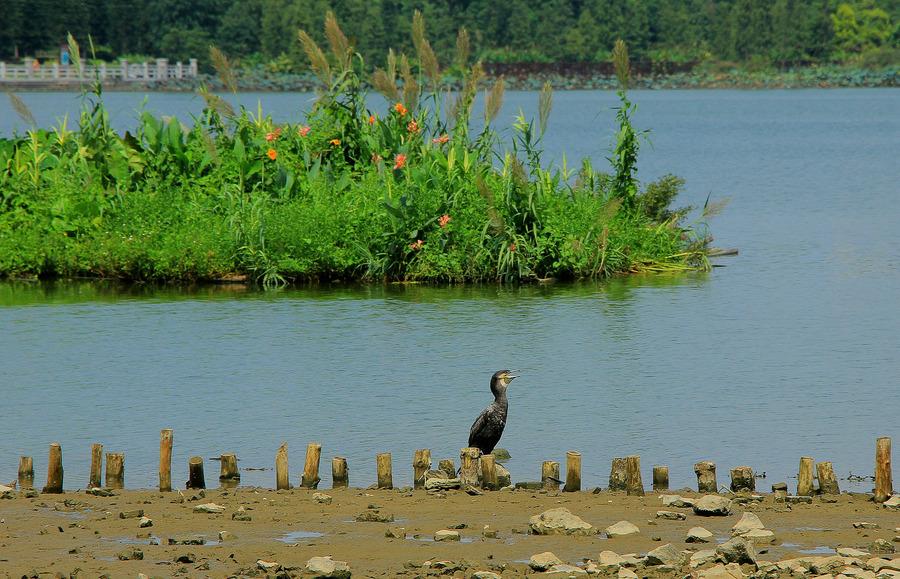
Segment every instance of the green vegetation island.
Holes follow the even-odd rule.
[[[200,85],[222,90],[207,54],[212,44],[230,58],[239,90],[315,90],[318,81],[297,39],[297,29],[307,30],[318,44],[325,44],[324,21],[326,12],[333,11],[356,50],[370,58],[370,64],[385,67],[388,49],[414,55],[412,11],[419,10],[429,22],[431,45],[439,60],[449,64],[441,70],[444,85],[461,88],[467,71],[453,61],[458,30],[467,29],[472,54],[482,65],[488,79],[504,78],[508,89],[538,90],[548,81],[554,89],[614,89],[618,84],[609,58],[617,38],[626,42],[632,55],[632,88],[742,88],[900,86],[900,2],[893,0],[547,0],[543,2],[471,0],[345,0],[333,3],[322,0],[149,0],[64,0],[54,3],[7,0],[0,26],[0,61],[34,63],[44,67],[67,63],[64,40],[69,32],[86,47],[90,40],[92,60],[114,67],[124,62],[136,65],[164,58],[173,63],[199,60],[199,76],[144,83],[107,82],[109,88],[137,90],[196,90]],[[0,81],[12,89],[63,89],[67,84]]]
[[[669,208],[684,182],[671,175],[641,187],[635,175],[643,134],[630,123],[634,107],[627,95],[630,73],[626,44],[619,40],[612,51],[619,83],[616,133],[608,171],[599,170],[586,158],[578,166],[544,166],[541,143],[553,101],[549,84],[535,95],[540,100],[538,119],[515,118],[510,142],[503,142],[493,123],[502,104],[505,86],[502,79],[486,86],[481,61],[471,62],[468,33],[460,30],[454,63],[465,72],[462,90],[448,95],[421,13],[415,12],[412,31],[415,58],[389,51],[384,66],[370,69],[329,11],[324,24],[328,52],[302,29],[298,38],[320,82],[318,98],[302,124],[276,124],[261,110],[233,110],[227,101],[205,90],[206,108],[189,124],[144,112],[134,133],[117,134],[110,126],[99,83],[85,93],[77,130],[69,129],[65,118],[54,129],[35,129],[0,140],[0,276],[44,278],[85,276],[140,281],[189,281],[248,280],[268,286],[307,281],[528,281],[603,277],[624,273],[707,269],[710,238],[704,220],[715,208],[708,203],[695,224],[685,224],[689,209]],[[210,53],[224,85],[235,91],[233,72],[224,54],[214,47]],[[369,84],[387,98],[381,110],[369,109]],[[23,102],[11,94],[13,107],[33,127],[34,119]],[[81,50],[71,35],[68,48],[75,67],[82,67]],[[472,118],[473,103],[484,86],[483,119]]]

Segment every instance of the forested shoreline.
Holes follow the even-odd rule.
[[[87,48],[90,39],[95,57],[106,60],[160,57],[174,59],[201,58],[201,66],[209,67],[208,48],[214,44],[241,67],[263,69],[269,74],[302,73],[310,69],[297,40],[297,29],[309,30],[317,41],[324,42],[323,25],[326,12],[333,9],[357,51],[383,59],[388,48],[409,53],[413,50],[410,38],[413,11],[419,9],[431,25],[434,51],[444,62],[451,62],[458,31],[464,27],[469,32],[474,56],[486,63],[607,63],[616,38],[626,41],[636,61],[658,66],[733,63],[750,70],[844,63],[870,69],[897,65],[900,0],[809,1],[781,0],[549,0],[539,3],[517,0],[501,3],[484,0],[457,1],[351,0],[330,3],[323,0],[151,0],[64,0],[60,2],[7,0],[0,28],[0,59],[29,56],[53,60],[69,31]]]

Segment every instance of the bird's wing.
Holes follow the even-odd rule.
[[[483,433],[486,427],[490,425],[497,430],[502,431],[505,425],[505,421],[496,417],[497,416],[490,405],[482,411],[473,424],[470,430],[469,443],[469,447],[478,446],[477,437],[479,433]]]

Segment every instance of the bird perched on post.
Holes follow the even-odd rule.
[[[483,455],[491,453],[501,438],[506,423],[508,410],[507,387],[518,376],[509,370],[502,370],[494,373],[491,379],[490,387],[495,399],[476,419],[471,428],[468,442],[468,446],[480,449]]]

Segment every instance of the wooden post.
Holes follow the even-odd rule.
[[[498,490],[498,477],[497,475],[495,459],[493,454],[485,454],[480,457],[482,472],[482,488],[490,490]]]
[[[206,489],[205,481],[203,459],[199,456],[194,456],[189,459],[189,477],[185,487],[188,489]]]
[[[159,488],[160,492],[168,492],[172,491],[171,474],[171,463],[173,443],[173,429],[162,429],[160,436],[160,452],[159,475]]]
[[[840,493],[838,482],[834,472],[832,463],[828,461],[816,463],[817,476],[819,483],[819,490],[820,494],[828,494],[839,495]]]
[[[414,488],[418,489],[423,487],[425,474],[431,467],[432,463],[430,449],[419,449],[414,452],[413,464],[414,476],[413,480],[414,484]]]
[[[320,481],[319,472],[321,449],[321,444],[313,442],[308,444],[303,474],[301,478],[301,486],[307,488],[316,489]]]
[[[640,456],[636,455],[625,456],[626,482],[626,495],[645,496],[640,469]]]
[[[381,453],[376,455],[377,477],[377,487],[380,489],[393,489],[392,474],[392,462],[391,453]]]
[[[241,477],[237,462],[237,456],[233,453],[228,453],[220,455],[220,481],[239,481]]]
[[[668,490],[669,486],[669,470],[667,466],[658,465],[653,467],[652,485],[654,491]]]
[[[581,461],[582,457],[580,452],[574,451],[568,451],[566,454],[566,464],[567,468],[566,480],[563,492],[575,492],[581,490]]]
[[[542,464],[541,479],[544,489],[549,491],[551,490],[556,491],[559,489],[560,473],[560,466],[558,462],[554,461],[544,461]]]
[[[714,462],[710,461],[700,461],[694,465],[694,471],[697,477],[698,485],[698,491],[702,493],[715,493],[718,489],[716,477],[716,466]]]
[[[332,461],[332,466],[333,488],[343,487],[347,487],[349,484],[348,467],[346,458],[335,456]]]
[[[88,488],[99,488],[102,484],[101,479],[103,454],[103,445],[99,443],[94,443],[91,447],[91,461],[89,477]]]
[[[282,442],[276,454],[275,462],[276,478],[276,490],[290,490],[288,457],[288,448],[286,442]]]
[[[893,494],[891,461],[891,439],[888,437],[882,437],[877,439],[876,443],[875,466],[875,502],[884,502],[890,498]]]
[[[61,448],[60,443],[51,443],[49,449],[47,483],[43,490],[44,493],[63,493],[63,470]]]
[[[443,459],[439,461],[439,470],[445,471],[450,479],[455,478],[457,474],[454,461],[451,459]]]
[[[124,453],[106,453],[106,466],[105,487],[113,489],[120,489],[124,488]]]
[[[460,455],[461,465],[459,478],[462,485],[478,485],[479,482],[480,466],[479,460],[482,452],[477,448],[471,447],[461,448]]]
[[[730,488],[733,492],[744,491],[755,491],[755,477],[752,468],[748,466],[738,466],[730,470],[731,482]]]
[[[625,458],[617,457],[612,459],[611,470],[609,480],[609,491],[621,491],[626,490]]]
[[[801,457],[800,462],[798,475],[797,492],[797,496],[811,496],[815,494],[814,483],[814,476],[813,472],[814,468],[814,462],[812,457]]]
[[[33,459],[29,456],[21,456],[20,458],[18,470],[18,484],[21,489],[32,488],[33,486],[34,478]]]

